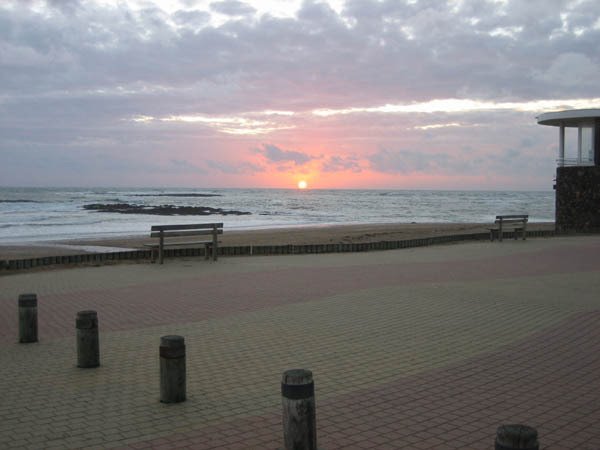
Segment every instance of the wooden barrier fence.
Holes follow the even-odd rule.
[[[439,236],[404,240],[357,243],[282,245],[274,245],[220,246],[218,250],[218,256],[248,256],[334,253],[357,252],[378,251],[411,248],[465,241],[489,240],[489,233],[473,233],[469,234]],[[127,251],[104,253],[92,253],[43,257],[22,259],[0,260],[0,270],[21,270],[47,266],[82,264],[102,264],[113,261],[151,259],[151,250],[133,250]],[[205,256],[205,248],[172,248],[163,250],[165,257],[184,257]],[[526,232],[528,237],[550,237],[555,236],[554,230],[534,230]],[[510,239],[512,233],[508,232],[504,235]]]

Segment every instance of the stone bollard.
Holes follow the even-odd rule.
[[[495,450],[539,450],[538,434],[536,429],[528,426],[515,424],[516,425],[503,425],[497,428],[495,443]]]
[[[175,335],[162,336],[159,350],[160,358],[160,401],[164,403],[174,403],[186,401],[186,362],[184,337]]]
[[[19,343],[33,343],[38,341],[38,331],[37,308],[37,295],[33,293],[19,295],[18,301],[19,317]]]
[[[316,423],[316,412],[313,377],[311,370],[301,369],[288,370],[283,373],[281,385],[283,412],[284,444],[285,450],[317,450]]]
[[[85,311],[79,311],[76,318],[77,340],[77,367],[84,368],[91,368],[100,366],[99,349],[99,341],[98,320],[96,311],[87,310]]]

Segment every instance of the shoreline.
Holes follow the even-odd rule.
[[[225,231],[221,238],[222,246],[265,245],[288,245],[365,243],[392,240],[398,240],[488,232],[491,223],[382,223],[376,224],[324,225],[282,228]],[[144,244],[155,243],[157,239],[141,236],[125,236],[119,237],[88,239],[75,239],[17,244],[0,244],[0,260],[6,260],[93,253],[104,253],[144,249]],[[528,223],[528,230],[554,230],[554,222]]]

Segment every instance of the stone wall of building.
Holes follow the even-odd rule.
[[[590,166],[588,167],[557,167],[556,188],[556,232],[600,232],[600,166]]]

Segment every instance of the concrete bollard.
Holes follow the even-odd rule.
[[[98,320],[96,311],[87,310],[85,311],[79,311],[76,318],[77,340],[77,367],[84,368],[91,368],[100,366],[99,349],[99,341]]]
[[[538,434],[536,429],[528,426],[515,424],[516,425],[503,425],[497,428],[495,443],[495,450],[539,450]]]
[[[164,403],[174,403],[186,401],[186,362],[184,337],[175,335],[162,336],[159,350],[160,358],[160,401]]]
[[[18,301],[19,317],[19,343],[33,343],[38,341],[38,331],[37,308],[37,295],[33,293],[19,295]]]
[[[317,450],[316,421],[316,412],[313,377],[311,370],[301,369],[288,370],[283,373],[281,385],[283,413],[284,445],[285,450]]]

